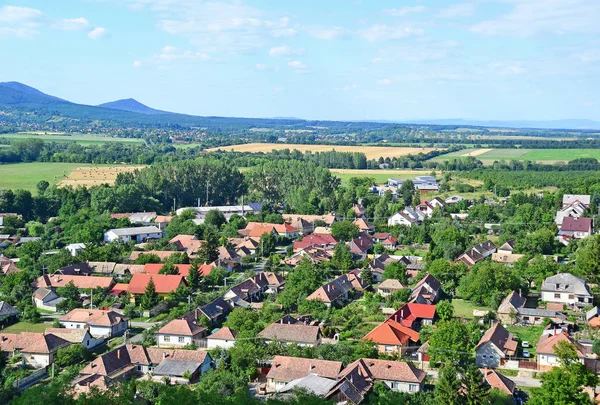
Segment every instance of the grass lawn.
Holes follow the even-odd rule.
[[[564,162],[580,158],[593,158],[600,159],[600,149],[527,149],[509,148],[507,149],[492,149],[484,153],[478,154],[475,157],[486,165],[490,165],[497,160],[525,160],[536,161],[544,163]],[[438,156],[430,160],[437,161],[448,160],[467,155],[469,151],[462,150]]]
[[[0,137],[13,140],[17,140],[33,138],[51,142],[73,142],[84,145],[99,145],[111,142],[115,142],[133,144],[140,144],[145,142],[141,139],[131,138],[117,138],[96,134],[75,134],[53,133],[29,133],[21,132],[23,133],[1,134]]]
[[[21,163],[0,165],[0,189],[23,189],[35,191],[37,183],[42,180],[48,181],[51,185],[59,182],[67,176],[75,169],[79,167],[92,166],[78,163],[57,163],[35,162],[33,163]]]
[[[23,332],[44,332],[48,328],[52,327],[52,322],[42,323],[35,323],[37,324],[26,322],[19,322],[3,329],[2,332],[5,333],[15,333],[17,334]]]
[[[543,326],[524,326],[508,325],[506,328],[509,332],[517,336],[520,341],[525,341],[529,342],[529,346],[530,358],[535,358],[535,348],[541,335],[544,328]],[[519,349],[521,346],[519,343]]]
[[[469,301],[464,300],[460,299],[453,299],[452,302],[454,309],[454,316],[467,319],[474,319],[473,310],[492,310],[492,308],[477,305]]]
[[[523,159],[535,161],[566,161],[581,158],[593,158],[600,159],[600,149],[534,149],[536,150],[531,150],[522,157]]]
[[[402,256],[418,256],[423,257],[427,254],[427,250],[419,249],[415,249],[412,251],[408,249],[403,249],[401,250],[396,250],[393,254],[393,255]]]

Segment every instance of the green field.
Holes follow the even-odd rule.
[[[480,310],[489,311],[493,309],[483,306],[479,306],[469,301],[464,300],[460,299],[453,299],[452,303],[454,310],[454,316],[466,319],[474,319],[473,310]]]
[[[492,149],[479,154],[475,151],[469,149],[450,153],[431,159],[437,161],[447,160],[460,157],[472,153],[475,158],[487,165],[491,164],[495,161],[504,160],[536,161],[542,163],[548,163],[565,162],[580,158],[595,158],[600,160],[600,149]]]
[[[34,191],[38,182],[42,180],[46,180],[52,185],[56,184],[61,181],[74,170],[79,167],[89,167],[94,165],[75,163],[57,163],[36,162],[32,163],[24,163],[0,165],[0,189],[24,189]]]
[[[76,143],[84,145],[99,145],[111,142],[115,142],[131,144],[139,144],[145,142],[141,139],[127,138],[116,138],[95,134],[85,135],[87,134],[72,134],[50,133],[13,133],[9,134],[0,134],[0,137],[15,140],[27,139],[32,138],[55,142],[67,142]]]
[[[422,171],[414,170],[401,170],[385,169],[381,170],[373,169],[358,170],[354,169],[329,169],[336,177],[340,178],[342,183],[346,184],[351,177],[369,178],[373,178],[376,184],[386,184],[389,178],[412,178],[421,175],[429,175],[432,170],[420,170]]]

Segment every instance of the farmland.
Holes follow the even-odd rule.
[[[252,143],[248,144],[234,145],[231,146],[207,149],[207,153],[219,150],[226,151],[257,153],[263,152],[264,153],[274,150],[295,149],[301,152],[324,152],[334,150],[338,152],[360,152],[365,153],[367,159],[378,159],[379,157],[390,158],[408,155],[410,154],[427,153],[437,149],[434,148],[389,147],[363,146],[316,145],[284,144],[262,143]]]
[[[83,186],[86,187],[90,187],[105,184],[113,185],[119,173],[131,172],[142,167],[140,166],[103,166],[91,167],[87,167],[79,167],[72,171],[65,179],[58,183],[58,187],[61,187],[69,185],[73,187]]]
[[[580,158],[595,158],[600,160],[600,149],[480,149],[471,150],[463,150],[439,156],[433,159],[438,161],[467,156],[473,156],[480,160],[485,164],[491,164],[496,160],[528,160],[543,163],[548,163],[565,162]]]
[[[341,179],[342,183],[346,183],[350,177],[374,178],[376,184],[386,184],[389,177],[405,178],[409,178],[421,175],[427,175],[431,173],[431,171],[401,170],[375,170],[345,169],[330,169],[331,172]]]
[[[115,142],[129,144],[139,144],[145,142],[141,139],[129,138],[117,138],[96,134],[71,134],[52,132],[18,132],[20,133],[0,134],[0,138],[5,138],[13,140],[31,139],[29,138],[39,139],[50,142],[58,142],[77,143],[83,145],[99,145],[111,142]]]

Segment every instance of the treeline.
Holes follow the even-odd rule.
[[[340,152],[336,151],[316,152],[315,153],[307,152],[303,153],[296,149],[273,150],[269,152],[252,153],[248,152],[227,152],[225,147],[223,151],[211,152],[209,156],[215,156],[222,159],[230,159],[237,167],[253,167],[269,161],[280,160],[300,160],[314,163],[321,167],[327,168],[350,169],[364,169],[368,168],[366,154],[359,152]]]
[[[524,189],[531,188],[556,187],[575,193],[593,193],[600,182],[600,171],[521,171],[499,170],[491,168],[483,168],[464,173],[460,176],[467,178],[490,182],[511,189]]]

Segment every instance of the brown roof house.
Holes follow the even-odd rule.
[[[489,240],[481,243],[474,246],[468,250],[456,259],[456,262],[463,262],[469,267],[481,261],[495,253],[497,249],[494,243]]]
[[[558,357],[555,352],[555,346],[562,341],[575,345],[577,355],[579,362],[584,363],[585,355],[586,350],[581,345],[576,342],[564,332],[554,329],[555,330],[544,331],[538,342],[536,349],[538,364],[540,370],[547,371],[560,364]]]
[[[200,339],[206,336],[207,330],[200,322],[199,316],[202,314],[198,311],[194,310],[177,319],[171,321],[158,330],[157,335],[157,343],[158,347],[171,347],[175,348],[178,347],[189,346],[193,344],[197,344]]]
[[[259,337],[264,338],[267,344],[274,341],[277,341],[290,344],[294,343],[300,346],[309,346],[316,347],[320,345],[322,337],[319,326],[308,325],[304,322],[295,322],[295,319],[291,317],[285,317],[271,324],[259,333]]]
[[[33,288],[59,288],[64,287],[71,282],[79,289],[93,289],[98,287],[108,289],[112,287],[115,283],[112,277],[94,277],[88,276],[66,275],[59,274],[47,275],[47,274],[39,277],[33,284]]]
[[[513,324],[517,319],[519,309],[523,308],[526,302],[526,297],[521,296],[519,292],[513,291],[503,300],[497,310],[497,314],[502,323],[507,324]]]
[[[315,359],[298,358],[285,356],[275,356],[272,362],[271,368],[267,375],[267,387],[269,391],[277,391],[282,388],[288,383],[294,380],[302,378],[312,374],[328,379],[335,380],[342,369],[342,362],[338,361],[319,360]]]
[[[114,311],[108,311],[96,309],[74,309],[59,319],[60,323],[67,329],[80,329],[89,328],[91,335],[97,337],[104,337],[109,338],[123,334],[128,327],[128,318]]]
[[[393,279],[386,279],[379,284],[376,288],[377,293],[382,296],[386,297],[401,289],[407,288],[399,280]]]
[[[51,365],[54,361],[55,355],[59,349],[70,345],[70,342],[51,333],[41,333],[23,332],[19,334],[0,334],[0,351],[8,352],[9,357],[15,356],[19,353],[25,363],[35,368],[42,368]]]
[[[177,250],[181,252],[185,252],[191,257],[196,257],[199,250],[204,241],[197,239],[195,235],[177,235],[168,242],[175,246]]]
[[[505,360],[515,356],[517,349],[518,342],[515,336],[508,332],[500,323],[497,323],[489,329],[486,332],[476,347],[476,363],[478,367],[493,368],[501,367]]]
[[[55,312],[57,311],[57,305],[61,302],[65,300],[65,298],[59,296],[53,291],[51,289],[40,287],[35,290],[32,297],[36,307],[41,309],[50,311]]]
[[[568,217],[564,218],[559,230],[558,235],[558,240],[563,244],[567,246],[571,239],[582,239],[593,234],[593,218],[578,218]]]
[[[491,388],[496,388],[508,395],[512,397],[517,389],[516,383],[505,376],[501,374],[494,370],[482,368],[480,371],[483,375],[486,382]]]
[[[81,329],[53,328],[47,328],[45,332],[47,334],[52,334],[65,340],[72,344],[80,344],[88,349],[92,349],[97,346],[105,342],[105,339],[101,337],[97,338],[93,337],[90,333],[89,328]]]
[[[439,281],[434,277],[428,273],[423,279],[416,284],[412,290],[411,295],[409,301],[422,304],[427,304],[432,305],[438,302],[441,296],[442,292],[441,285]]]
[[[222,327],[212,334],[206,338],[207,344],[207,349],[212,349],[220,347],[224,349],[229,349],[235,344],[237,333],[228,327]]]
[[[362,292],[367,288],[368,284],[362,282],[359,277],[352,273],[348,273],[340,276],[320,287],[306,298],[306,300],[314,300],[323,302],[328,307],[329,307],[335,304],[341,304],[348,301],[353,294]]]

